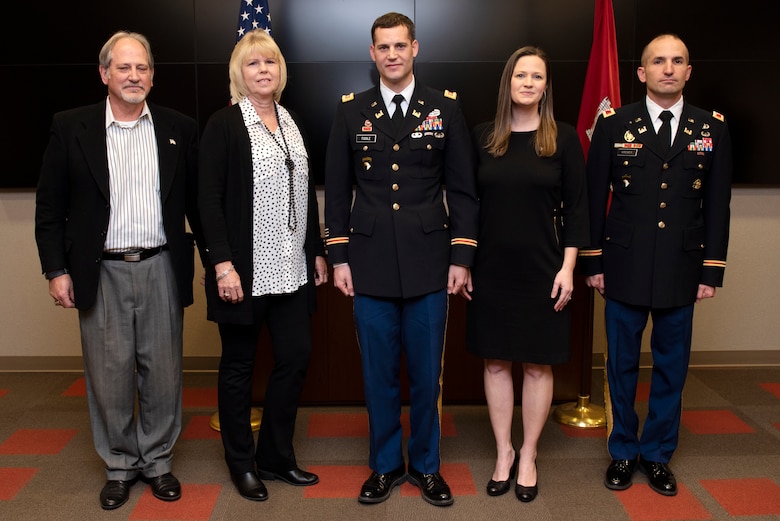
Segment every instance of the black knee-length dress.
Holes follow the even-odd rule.
[[[477,180],[480,199],[480,227],[476,257],[472,268],[473,294],[467,307],[466,342],[468,351],[484,358],[543,364],[566,363],[569,358],[569,305],[558,313],[552,309],[558,297],[550,298],[555,277],[562,265],[565,247],[584,247],[589,239],[584,159],[577,133],[571,125],[558,122],[557,152],[549,159],[536,156],[533,144],[534,132],[513,132],[505,155],[499,158],[491,157],[483,147],[490,124],[479,125],[473,132],[478,156]],[[576,294],[571,298],[585,298]]]

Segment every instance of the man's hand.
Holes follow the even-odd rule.
[[[602,295],[604,294],[604,273],[594,275],[586,277],[586,286],[594,288]]]
[[[352,281],[351,270],[348,264],[344,264],[334,268],[333,273],[334,286],[342,292],[346,296],[354,297],[354,290]]]
[[[452,264],[449,268],[447,289],[447,293],[450,295],[458,294],[468,300],[472,298],[470,293],[473,289],[471,278],[470,269],[466,267]]]
[[[74,308],[75,306],[73,287],[71,276],[68,273],[49,280],[49,292],[54,300],[55,305],[65,308]]]

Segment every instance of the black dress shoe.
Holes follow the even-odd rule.
[[[639,463],[640,470],[647,475],[649,484],[652,489],[658,493],[667,496],[675,496],[677,493],[676,479],[667,464],[658,462],[649,461],[641,459]]]
[[[511,466],[507,480],[501,481],[489,480],[486,488],[488,496],[500,496],[510,491],[511,481],[514,480],[518,469],[519,461],[519,453],[515,450],[515,457],[512,466]]]
[[[538,494],[538,481],[536,485],[530,486],[525,486],[517,483],[515,487],[515,493],[517,498],[522,502],[530,502],[534,500]]]
[[[637,459],[614,459],[607,469],[604,482],[606,487],[612,490],[624,490],[630,487],[632,483],[632,475],[635,471],[637,467]]]
[[[281,472],[275,472],[258,469],[257,473],[260,479],[273,480],[278,479],[292,485],[301,486],[307,486],[316,484],[319,480],[318,475],[296,468],[290,470]]]
[[[137,477],[130,480],[108,480],[105,484],[100,493],[100,497],[101,507],[106,510],[113,510],[123,505],[129,499],[130,489],[136,482],[138,478]]]
[[[453,504],[454,500],[449,487],[445,480],[438,472],[426,474],[421,473],[417,471],[410,466],[408,472],[409,481],[420,488],[423,499],[427,502],[436,506],[448,506]]]
[[[379,474],[373,472],[363,485],[361,489],[358,501],[362,503],[373,504],[385,501],[389,496],[394,487],[403,483],[406,477],[405,467],[402,465],[389,473]]]
[[[240,495],[246,499],[254,501],[264,501],[268,499],[267,489],[254,471],[251,471],[243,473],[235,474],[231,473],[231,478],[237,489]]]
[[[528,486],[524,486],[516,483],[515,491],[516,497],[522,502],[530,502],[534,500],[538,494],[538,485]]]
[[[181,498],[181,486],[177,478],[172,473],[168,473],[152,478],[145,478],[145,482],[147,480],[151,487],[153,495],[157,498],[164,501],[175,501]]]

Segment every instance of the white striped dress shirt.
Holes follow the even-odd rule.
[[[167,243],[163,226],[158,152],[152,116],[146,103],[138,120],[130,122],[122,122],[115,119],[108,101],[106,107],[106,141],[108,161],[110,196],[110,215],[104,251],[117,252],[140,248],[145,249],[161,246]]]

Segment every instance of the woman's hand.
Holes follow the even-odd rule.
[[[236,303],[243,302],[244,296],[240,277],[236,271],[231,261],[225,261],[215,265],[215,270],[217,281],[217,288],[219,297],[225,302]]]

